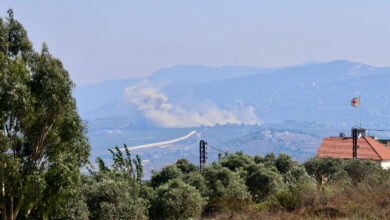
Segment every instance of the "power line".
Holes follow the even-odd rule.
[[[386,132],[390,132],[390,130],[384,129],[373,129],[365,128],[365,130],[376,131]]]
[[[206,145],[214,149],[223,153],[227,152],[225,151],[224,151],[218,148],[208,144]]]

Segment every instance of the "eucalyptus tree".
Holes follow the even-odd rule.
[[[34,50],[25,30],[21,24],[14,18],[13,12],[10,8],[5,19],[0,18],[0,190],[0,207],[2,219],[44,219],[61,213],[68,200],[76,192],[80,174],[79,168],[87,162],[90,148],[86,134],[86,129],[77,112],[75,101],[72,95],[72,89],[74,85],[60,60],[53,57],[49,52],[47,47],[44,43],[40,52]]]

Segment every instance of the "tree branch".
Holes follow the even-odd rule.
[[[18,214],[21,208],[23,201],[24,196],[22,194],[22,197],[18,202],[16,207],[14,211],[14,219],[16,219],[16,217]]]
[[[10,211],[9,209],[10,213],[10,219],[13,220],[14,220],[14,201],[13,196],[11,196],[10,201]]]
[[[38,157],[39,153],[38,155],[39,148],[43,146],[44,141],[47,136],[49,132],[53,126],[55,122],[55,118],[49,127],[48,125],[48,127],[45,132],[42,132],[42,134],[37,144],[35,152],[36,156],[35,160],[38,159],[39,155]]]
[[[2,196],[5,197],[5,186],[4,179],[2,179]]]

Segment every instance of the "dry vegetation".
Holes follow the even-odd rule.
[[[220,201],[214,201],[208,204],[208,207],[213,206],[219,206],[220,209],[211,216],[204,216],[203,219],[229,220],[240,219],[272,219],[276,220],[283,219],[360,219],[389,219],[390,215],[390,181],[373,187],[371,183],[364,182],[353,188],[342,191],[339,184],[334,183],[317,191],[306,194],[303,198],[303,206],[295,210],[289,211],[282,207],[276,207],[271,204],[262,204],[268,207],[255,205],[247,201],[226,201],[222,202],[225,206],[221,207],[222,204],[214,205]]]

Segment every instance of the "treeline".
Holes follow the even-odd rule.
[[[309,217],[345,217],[348,213],[335,207],[327,207],[328,203],[344,193],[363,188],[370,191],[389,182],[389,172],[385,171],[376,162],[364,160],[343,160],[336,158],[313,158],[301,164],[294,160],[289,155],[281,153],[277,158],[273,153],[262,156],[250,156],[239,152],[231,154],[220,155],[220,159],[204,167],[200,173],[198,167],[184,159],[177,160],[174,164],[165,167],[159,171],[154,171],[150,181],[142,181],[142,165],[138,156],[133,160],[126,147],[122,149],[117,147],[112,153],[114,162],[112,166],[106,166],[102,160],[98,158],[96,170],[91,170],[91,175],[83,175],[78,196],[74,198],[67,208],[66,215],[61,219],[163,219],[220,218],[236,216],[237,219],[256,217],[276,218],[280,215],[294,215],[298,218]],[[390,213],[385,213],[383,217]]]

